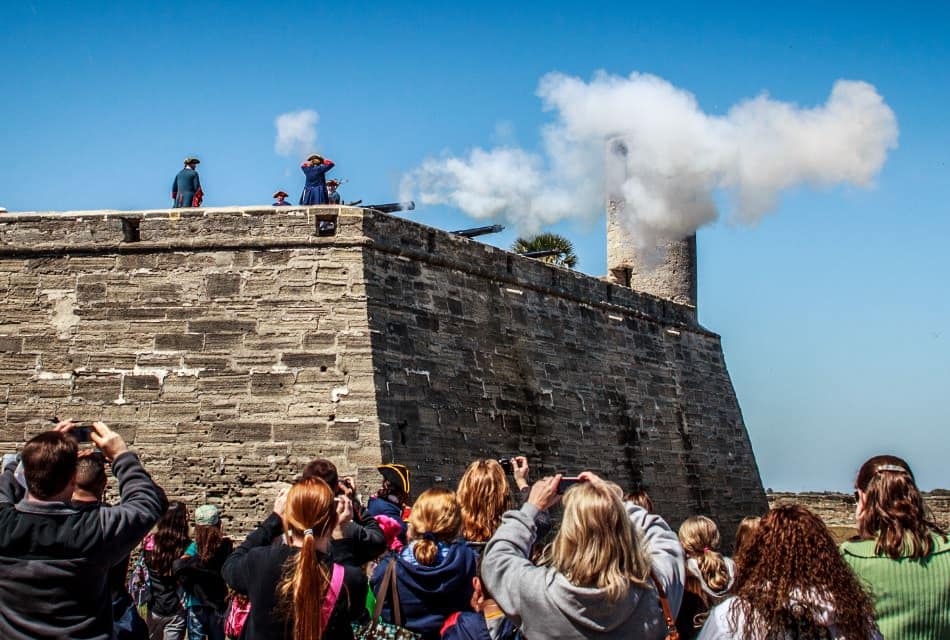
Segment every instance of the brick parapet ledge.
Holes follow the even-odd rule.
[[[87,211],[10,213],[0,216],[0,257],[34,257],[42,255],[136,253],[172,251],[193,251],[301,248],[327,246],[361,246],[470,273],[512,288],[527,288],[553,298],[564,298],[617,313],[619,321],[631,316],[688,331],[717,336],[698,325],[694,308],[620,286],[599,278],[518,255],[499,248],[421,224],[365,208],[333,206],[310,207],[238,207],[165,209],[140,211]],[[317,229],[320,220],[337,222],[334,235],[319,235]],[[122,223],[136,227],[138,241],[126,242]]]

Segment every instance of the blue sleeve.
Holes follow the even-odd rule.
[[[171,188],[173,198],[177,195],[178,191],[178,187],[177,186],[178,184],[177,175],[173,180],[172,190]]]

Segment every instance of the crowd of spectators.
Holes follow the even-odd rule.
[[[839,546],[820,519],[802,506],[788,505],[745,518],[736,532],[732,558],[723,552],[718,524],[704,515],[689,517],[674,532],[641,486],[629,491],[589,471],[569,479],[557,474],[531,482],[527,458],[474,460],[455,488],[430,487],[413,499],[410,470],[401,464],[380,465],[380,487],[364,506],[350,478],[340,477],[332,461],[314,459],[275,501],[271,513],[236,547],[224,532],[218,506],[170,502],[117,433],[101,422],[93,423],[89,437],[95,448],[79,446],[74,423],[64,422],[26,442],[18,456],[5,456],[0,481],[0,638],[69,638],[99,640],[183,639],[314,640],[345,638],[460,639],[464,640],[674,638],[769,640],[774,638],[893,639],[950,638],[950,541],[927,511],[908,463],[893,456],[875,456],[860,468],[855,485],[857,537]],[[117,481],[118,504],[105,504],[108,467]]]

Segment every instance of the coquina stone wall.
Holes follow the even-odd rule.
[[[204,501],[219,502],[240,530],[266,514],[277,483],[292,480],[307,460],[323,455],[357,478],[364,494],[379,482],[374,465],[392,459],[407,464],[415,472],[414,493],[434,484],[452,486],[473,457],[528,454],[538,472],[598,470],[626,487],[640,481],[653,494],[658,510],[675,522],[696,511],[713,514],[728,532],[741,516],[767,508],[757,469],[717,336],[698,326],[692,309],[371,210],[337,207],[7,214],[0,218],[0,446],[9,451],[48,425],[49,418],[102,419],[120,430],[170,494],[194,505]]]

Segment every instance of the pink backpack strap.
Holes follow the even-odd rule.
[[[325,631],[331,615],[336,603],[342,587],[344,578],[344,566],[334,563],[329,587],[323,601],[322,608],[322,614],[323,628]]]

